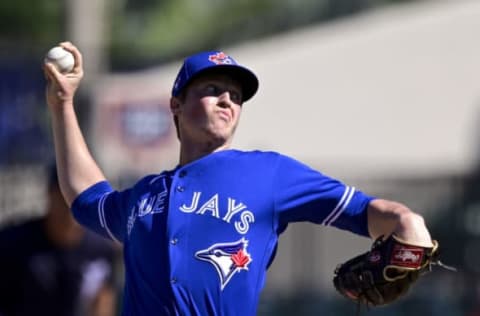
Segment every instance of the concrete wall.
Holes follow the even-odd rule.
[[[257,71],[261,84],[258,96],[246,105],[236,144],[241,147],[266,147],[286,152],[337,174],[359,175],[374,174],[390,176],[410,174],[414,175],[444,172],[462,172],[470,169],[478,158],[480,138],[480,40],[480,1],[426,1],[419,4],[405,5],[354,17],[331,24],[321,25],[244,46],[235,50],[241,59]]]
[[[234,146],[247,149],[254,148],[278,150],[314,165],[329,173],[348,177],[433,174],[440,172],[464,172],[472,168],[478,158],[480,100],[480,1],[425,1],[413,4],[395,6],[331,23],[323,24],[235,47],[224,49],[258,73],[261,85],[258,95],[244,106],[242,121]],[[134,74],[109,74],[97,87],[97,110],[106,103],[161,98],[167,103],[171,86],[181,61]],[[171,135],[170,145],[175,150],[175,136]],[[110,161],[107,167],[117,172]]]

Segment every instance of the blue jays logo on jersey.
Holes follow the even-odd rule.
[[[216,64],[235,64],[231,57],[222,52],[218,52],[218,53],[209,56],[209,61],[210,61]]]
[[[242,238],[236,242],[226,243],[217,243],[204,250],[201,250],[195,253],[195,258],[211,263],[215,268],[220,278],[221,286],[222,291],[234,275],[242,270],[248,270],[248,266],[252,260],[250,255],[246,250],[248,242],[245,238]]]

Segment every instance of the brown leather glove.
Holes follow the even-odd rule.
[[[333,280],[336,289],[344,296],[360,304],[371,306],[377,306],[389,304],[407,293],[411,285],[425,272],[430,271],[431,264],[439,263],[438,258],[438,242],[434,240],[431,248],[409,244],[402,241],[392,235],[384,241],[381,236],[373,244],[371,250],[347,261],[336,268]]]

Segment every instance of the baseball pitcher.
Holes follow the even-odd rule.
[[[342,265],[336,272],[334,284],[340,292],[355,301],[373,305],[388,303],[405,293],[409,286],[436,258],[438,243],[432,240],[422,217],[400,203],[371,196],[324,174],[294,159],[276,152],[242,151],[231,148],[231,143],[245,103],[255,95],[259,84],[256,74],[222,51],[202,52],[186,58],[173,84],[170,106],[180,145],[178,164],[169,170],[143,177],[135,185],[123,191],[116,191],[107,181],[90,153],[78,124],[74,106],[74,96],[83,76],[82,55],[72,43],[64,42],[59,45],[74,55],[76,64],[70,73],[61,73],[50,62],[44,65],[47,82],[46,98],[51,116],[59,178],[62,191],[76,218],[81,224],[106,237],[122,243],[124,248],[125,282],[122,316],[173,315],[255,315],[260,293],[265,283],[267,269],[274,259],[279,236],[290,223],[306,221],[325,226],[331,226],[376,240],[371,252],[357,259],[356,264]]]

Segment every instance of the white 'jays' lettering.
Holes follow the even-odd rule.
[[[248,232],[249,227],[249,223],[253,223],[254,221],[254,216],[249,210],[242,212],[240,217],[241,219],[240,223],[239,221],[235,222],[235,227],[238,232],[242,234],[244,234]]]
[[[206,202],[196,213],[199,214],[204,214],[208,211],[210,211],[212,216],[219,218],[218,201],[218,194],[216,194]]]
[[[185,204],[180,207],[180,210],[186,213],[190,213],[195,211],[197,207],[199,199],[199,198],[201,194],[200,192],[194,192],[193,199],[192,197],[192,202],[190,206],[186,206]]]
[[[235,204],[235,200],[230,198],[228,198],[228,211],[224,218],[222,219],[229,223],[233,215],[245,209],[246,207],[243,203],[239,203],[238,205]]]
[[[222,220],[230,224],[234,215],[239,214],[239,220],[232,223],[239,234],[246,234],[250,227],[250,223],[254,223],[255,219],[254,215],[251,211],[247,210],[247,206],[241,202],[237,204],[235,199],[229,197],[226,204],[228,205],[226,214],[220,219],[219,199],[219,195],[215,194],[209,199],[201,205],[199,205],[201,194],[201,192],[194,192],[192,198],[191,203],[188,205],[184,204],[178,208],[185,213],[193,213],[201,215],[205,215],[207,213],[214,217]]]

